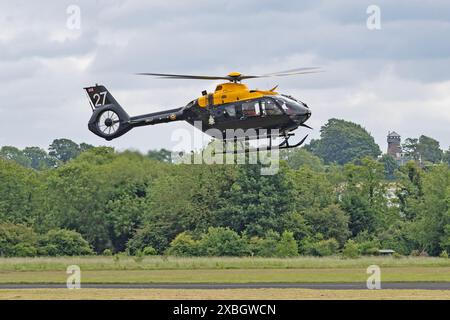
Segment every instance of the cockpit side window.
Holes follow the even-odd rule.
[[[283,113],[277,105],[276,105],[274,100],[267,98],[260,100],[262,114],[267,116],[278,115],[282,115]]]
[[[250,117],[259,116],[260,114],[259,102],[257,101],[252,101],[248,102],[243,102],[242,105],[242,112],[245,117]]]

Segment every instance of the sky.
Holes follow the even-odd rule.
[[[261,74],[301,67],[320,67],[326,72],[291,77],[256,79],[245,81],[250,88],[267,89],[279,84],[278,91],[295,97],[307,103],[313,112],[308,124],[314,128],[307,139],[320,137],[320,127],[333,117],[358,123],[371,133],[382,150],[386,150],[386,134],[393,129],[404,138],[426,135],[437,139],[445,150],[450,144],[450,1],[369,1],[359,0],[337,1],[273,1],[261,0],[239,1],[222,0],[208,1],[101,1],[0,1],[0,145],[47,147],[56,138],[68,138],[74,141],[143,151],[162,148],[171,149],[177,144],[172,135],[179,130],[193,130],[188,123],[181,122],[138,128],[115,140],[108,142],[92,134],[86,127],[92,112],[82,88],[97,83],[105,85],[131,116],[182,106],[201,95],[202,90],[212,91],[218,81],[157,79],[134,75],[141,72],[225,75],[234,70],[246,74]],[[379,10],[379,18],[372,10],[374,4]]]

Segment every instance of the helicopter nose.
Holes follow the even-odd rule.
[[[296,113],[292,116],[293,120],[299,123],[303,123],[308,120],[311,116],[311,112],[309,108],[305,106],[300,106],[302,107],[299,107]]]

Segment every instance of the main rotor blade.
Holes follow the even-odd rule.
[[[282,71],[275,72],[262,75],[265,76],[273,76],[281,74],[294,74],[307,72],[316,71],[316,72],[320,70],[320,67],[301,67],[303,68],[298,68]]]
[[[137,75],[155,76],[159,78],[170,79],[185,79],[208,80],[219,80],[240,81],[245,79],[260,78],[272,77],[287,76],[301,74],[306,74],[313,73],[322,72],[319,67],[305,67],[301,68],[298,68],[282,71],[265,74],[259,75],[242,75],[238,73],[238,75],[216,76],[192,75],[175,74],[155,73],[137,73]]]
[[[272,77],[287,76],[301,74],[305,74],[323,72],[319,67],[306,67],[302,68],[299,68],[293,69],[277,72],[260,75],[243,75],[239,78],[241,79],[260,78]]]
[[[137,75],[141,75],[156,76],[160,78],[171,79],[187,79],[208,80],[221,80],[219,79],[226,80],[230,80],[230,77],[226,76],[211,76],[191,75],[170,74],[154,73],[137,73]]]

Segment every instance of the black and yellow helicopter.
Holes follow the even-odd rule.
[[[201,123],[201,131],[208,133],[213,129],[222,133],[220,139],[227,140],[227,133],[231,130],[244,132],[244,136],[235,135],[234,140],[244,139],[249,140],[261,138],[269,138],[270,144],[273,137],[270,132],[276,130],[278,136],[284,139],[278,147],[280,149],[299,147],[306,140],[306,135],[298,144],[290,145],[288,141],[298,127],[305,127],[311,129],[305,122],[311,117],[311,111],[306,104],[290,96],[277,93],[275,87],[269,90],[251,90],[240,81],[247,79],[285,76],[320,72],[319,68],[312,67],[287,70],[274,73],[259,75],[244,75],[238,72],[232,72],[225,76],[209,76],[151,73],[141,73],[137,75],[146,75],[169,79],[229,80],[217,85],[214,92],[203,91],[201,97],[193,100],[183,107],[131,117],[126,112],[102,84],[84,88],[88,96],[93,113],[88,124],[89,130],[108,141],[119,137],[135,127],[144,126],[183,120],[197,127],[196,123]],[[251,136],[245,135],[245,131],[251,129],[257,134]],[[258,132],[264,132],[261,137]]]

